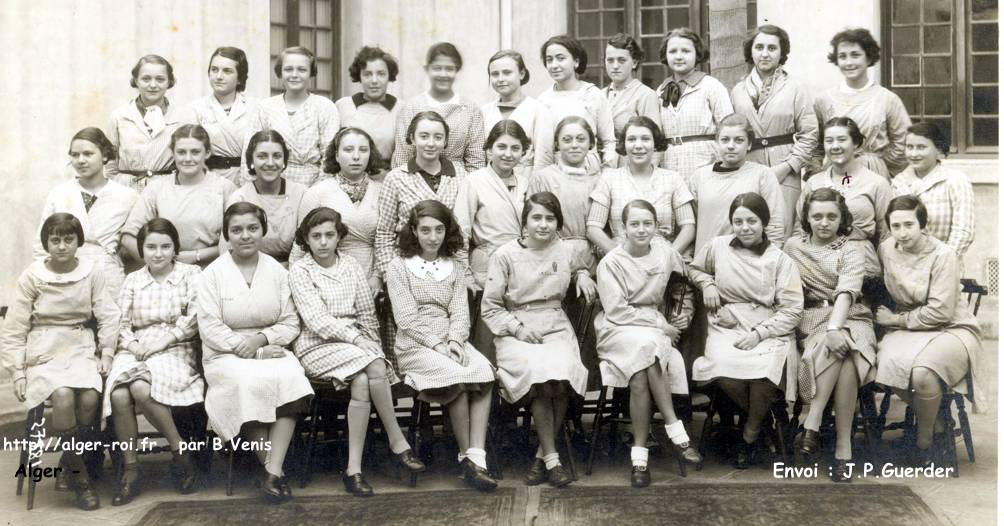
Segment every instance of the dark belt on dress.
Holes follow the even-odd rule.
[[[160,175],[172,174],[176,171],[173,162],[169,167],[159,170],[119,170],[119,173],[129,175],[136,179],[142,179]]]
[[[666,137],[666,144],[678,146],[689,142],[713,140],[716,138],[715,134],[702,134],[700,135],[678,136]]]
[[[227,169],[241,166],[241,157],[227,157],[212,155],[207,159],[206,164],[207,168],[211,170]]]
[[[768,137],[758,138],[755,139],[752,144],[751,151],[781,145],[794,144],[794,139],[793,134],[785,134],[783,135],[777,135]]]

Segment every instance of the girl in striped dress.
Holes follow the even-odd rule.
[[[425,466],[414,454],[402,432],[396,418],[391,386],[397,379],[392,366],[382,350],[373,296],[359,266],[353,258],[340,254],[337,249],[339,241],[347,234],[339,213],[322,206],[308,213],[297,230],[296,243],[309,254],[296,262],[290,270],[289,283],[294,301],[305,328],[293,347],[308,377],[316,381],[329,382],[337,389],[350,389],[351,397],[346,418],[349,430],[349,459],[342,478],[346,490],[356,496],[370,496],[374,492],[361,474],[361,460],[372,403],[380,417],[396,462],[413,472],[425,471]]]
[[[122,313],[117,350],[106,384],[102,415],[113,417],[117,441],[132,445],[122,451],[124,463],[112,505],[128,504],[139,493],[137,446],[138,432],[136,414],[139,410],[167,440],[172,454],[172,471],[179,493],[193,493],[197,473],[190,454],[182,454],[180,448],[181,436],[172,415],[172,407],[193,405],[203,401],[205,386],[197,361],[196,283],[200,272],[199,267],[174,261],[179,245],[178,231],[170,221],[156,217],[142,228],[137,235],[137,244],[146,265],[127,277],[119,302]]]
[[[487,359],[468,342],[470,324],[463,265],[454,258],[464,239],[449,209],[438,201],[426,200],[417,204],[409,216],[408,223],[401,233],[398,244],[400,256],[392,261],[388,273],[388,288],[398,329],[395,348],[398,363],[406,384],[419,392],[418,399],[446,405],[456,439],[465,482],[481,491],[492,491],[498,484],[487,472],[485,443],[491,404],[492,384],[496,376]]]

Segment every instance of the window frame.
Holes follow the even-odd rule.
[[[270,0],[270,17],[269,24],[271,41],[271,27],[284,27],[286,36],[283,48],[302,45],[315,53],[315,62],[325,62],[330,64],[331,71],[330,90],[318,90],[316,76],[311,79],[309,92],[335,100],[340,96],[341,64],[341,18],[340,14],[341,6],[341,0],[330,0],[331,18],[331,27],[317,26],[300,27],[300,2],[296,0]],[[315,45],[304,45],[299,39],[301,29],[310,30],[314,41],[316,41],[316,31],[318,27],[329,29],[331,36],[330,48],[331,52],[331,59],[325,59],[317,58],[318,52]],[[272,53],[270,41],[269,58],[269,65],[270,91],[272,95],[282,94],[281,82],[275,83],[274,65],[278,55]],[[277,22],[271,18],[271,4],[280,3],[284,5],[286,18],[286,22]]]

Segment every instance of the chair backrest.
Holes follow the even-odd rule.
[[[965,278],[960,280],[962,289],[962,293],[966,295],[967,302],[974,316],[978,314],[980,308],[982,297],[986,295],[988,291],[986,287],[978,283],[975,279]]]

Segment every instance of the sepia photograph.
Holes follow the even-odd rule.
[[[999,201],[999,15],[995,0],[6,0],[0,4],[2,155],[0,188],[9,218],[0,231],[0,445],[0,522],[10,525],[133,526],[386,525],[982,525],[998,523]]]

